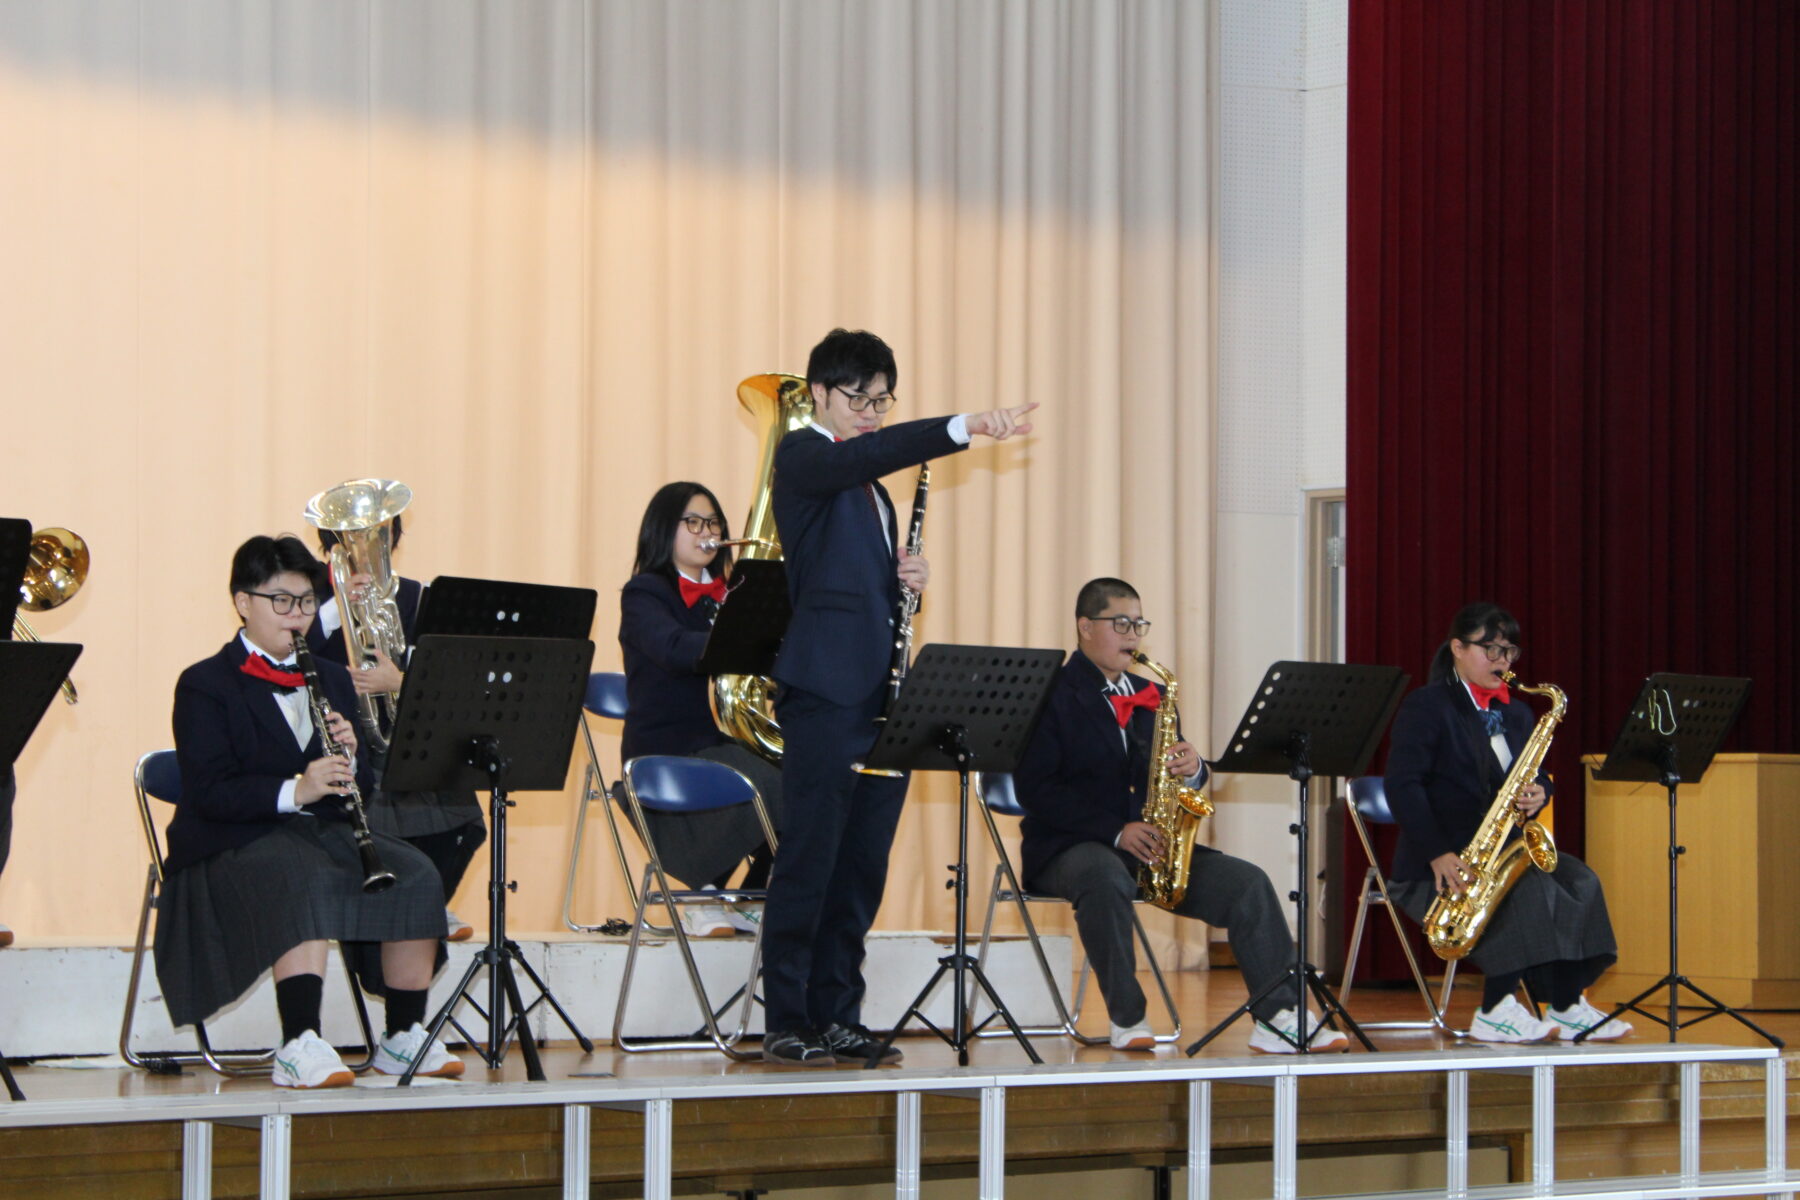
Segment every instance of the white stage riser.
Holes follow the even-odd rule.
[[[0,1045],[10,1057],[115,1054],[132,958],[128,947],[14,947],[0,952]],[[627,949],[625,938],[518,940],[523,953],[586,1035],[597,1041],[610,1040]],[[701,1024],[676,944],[655,940],[640,948],[625,1033],[636,1038],[691,1034]],[[868,988],[863,1020],[874,1029],[892,1026],[949,948],[927,934],[891,933],[871,936],[865,970]],[[995,943],[986,970],[1021,1024],[1054,1024],[1054,1008],[1027,942],[1012,940]],[[266,974],[256,987],[208,1024],[212,1042],[218,1048],[267,1048],[277,1033],[273,985]],[[171,1029],[148,954],[139,994],[133,1048],[140,1052],[193,1050],[191,1028]],[[750,938],[695,940],[695,957],[715,1003],[724,1001],[744,978],[751,948]],[[339,957],[329,959],[324,1011],[325,1037],[338,1044],[356,1043],[358,1032]],[[432,1012],[451,993],[479,944],[451,945],[450,961],[432,989]],[[1044,937],[1045,950],[1067,994],[1072,995],[1071,938]],[[937,990],[926,1010],[933,1021],[948,1025],[952,1015],[949,981]],[[561,1040],[569,1036],[546,1005],[533,1013],[539,1035]],[[462,1019],[479,1037],[486,1029],[465,1006]],[[379,1034],[383,1022],[380,1002],[371,1000],[371,1020]],[[487,1004],[484,973],[474,985],[478,1002]],[[751,1032],[763,1030],[759,1005],[752,1011]],[[528,1004],[536,992],[520,972],[521,988]]]

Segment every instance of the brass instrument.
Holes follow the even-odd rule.
[[[737,387],[739,403],[766,427],[762,456],[749,512],[739,538],[723,544],[746,546],[742,558],[782,559],[779,537],[772,511],[772,484],[776,449],[784,436],[811,423],[813,412],[812,396],[804,379],[793,375],[763,374],[744,379]],[[770,680],[763,676],[721,675],[712,679],[711,701],[715,721],[721,731],[749,749],[778,764],[784,751],[780,730],[773,714]]]
[[[384,866],[375,847],[359,786],[352,779],[344,795],[353,835],[364,872],[363,892],[373,894],[386,891],[396,883],[396,875]],[[342,757],[351,761],[354,771],[354,758],[332,734],[328,721],[330,710],[319,681],[315,660],[302,632],[293,634],[293,646],[297,665],[304,679],[313,721],[325,755]]]
[[[1514,804],[1535,780],[1568,704],[1564,692],[1552,683],[1535,686],[1513,684],[1520,692],[1550,696],[1552,706],[1540,717],[1524,747],[1512,763],[1507,776],[1462,857],[1471,877],[1464,894],[1440,893],[1425,916],[1424,929],[1432,951],[1444,960],[1462,959],[1475,948],[1492,914],[1530,864],[1548,872],[1556,868],[1557,852],[1551,833],[1535,819],[1521,822],[1522,838],[1509,840],[1513,826],[1521,821]],[[1511,685],[1515,677],[1509,670],[1501,675]]]
[[[1205,791],[1192,788],[1171,773],[1167,757],[1179,739],[1178,682],[1169,670],[1138,651],[1131,652],[1133,660],[1157,677],[1165,688],[1156,712],[1155,730],[1150,750],[1150,768],[1142,820],[1156,827],[1164,839],[1164,853],[1158,862],[1139,865],[1138,880],[1141,897],[1157,907],[1173,910],[1185,896],[1193,849],[1201,822],[1215,810]]]
[[[395,480],[365,479],[348,481],[312,497],[303,515],[312,526],[333,532],[338,539],[329,556],[334,589],[343,626],[347,656],[351,669],[367,670],[375,665],[377,649],[399,664],[405,662],[406,639],[397,601],[399,582],[392,569],[393,522],[410,503],[413,494],[407,485]],[[388,748],[383,729],[392,727],[399,698],[397,692],[359,694],[362,724],[371,747],[380,753]],[[368,575],[370,583],[358,591],[350,580],[357,574]]]
[[[72,598],[85,582],[90,568],[90,555],[86,543],[80,536],[65,528],[49,527],[34,531],[30,540],[28,565],[20,583],[20,609],[36,612],[54,609]],[[41,638],[23,617],[14,613],[14,636],[23,641],[40,642]],[[66,703],[75,704],[80,699],[72,679],[65,678],[60,686]]]

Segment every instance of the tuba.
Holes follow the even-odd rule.
[[[20,601],[18,607],[27,611],[40,612],[55,608],[72,598],[85,582],[90,569],[90,555],[86,543],[80,536],[65,528],[49,527],[34,531],[30,540],[28,564],[20,583]],[[41,638],[23,617],[14,613],[14,635],[23,641],[38,642]],[[65,678],[60,687],[67,704],[78,703],[78,692],[71,679]]]
[[[349,481],[315,495],[306,506],[304,518],[316,528],[333,532],[338,540],[329,555],[334,592],[339,603],[350,669],[367,669],[374,665],[377,649],[399,664],[405,662],[406,639],[397,601],[398,581],[392,570],[393,522],[412,501],[410,487],[395,480],[365,479]],[[398,701],[398,693],[359,695],[363,726],[372,748],[379,752],[387,749],[383,728],[391,729]],[[370,583],[353,596],[353,575],[368,575]]]
[[[1512,829],[1519,820],[1514,804],[1536,777],[1567,707],[1566,695],[1554,684],[1535,686],[1515,684],[1519,692],[1550,696],[1552,706],[1540,717],[1462,857],[1473,878],[1463,895],[1440,894],[1426,914],[1423,926],[1432,951],[1443,960],[1461,959],[1474,949],[1495,910],[1529,865],[1553,872],[1557,862],[1557,851],[1550,832],[1535,819],[1522,822],[1522,838],[1509,841]],[[1502,677],[1511,684],[1515,677],[1509,670]]]
[[[786,374],[763,374],[746,378],[737,387],[739,403],[766,429],[761,460],[750,508],[739,538],[725,544],[744,546],[741,557],[781,560],[781,548],[772,510],[772,483],[776,450],[784,435],[804,427],[812,420],[813,404],[805,379]],[[772,762],[780,763],[783,749],[780,729],[773,715],[770,680],[763,676],[721,675],[712,679],[711,702],[716,724],[723,733]]]
[[[1138,880],[1141,898],[1158,907],[1173,910],[1185,896],[1192,853],[1202,819],[1213,814],[1213,804],[1206,794],[1172,775],[1166,757],[1179,739],[1178,681],[1167,669],[1136,650],[1132,659],[1159,678],[1166,689],[1156,711],[1156,724],[1150,752],[1150,769],[1142,820],[1157,827],[1165,842],[1165,852],[1160,862],[1140,865]]]

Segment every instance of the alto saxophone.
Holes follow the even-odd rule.
[[[1522,821],[1514,804],[1536,779],[1567,706],[1566,694],[1552,683],[1535,686],[1514,684],[1520,692],[1549,696],[1552,706],[1542,714],[1462,856],[1471,878],[1463,894],[1440,893],[1425,916],[1424,929],[1432,951],[1443,960],[1459,960],[1474,950],[1493,913],[1529,865],[1553,872],[1557,862],[1557,850],[1550,832],[1535,819]],[[1521,824],[1522,838],[1509,840],[1514,824]],[[1509,670],[1501,676],[1510,684],[1515,678]]]
[[[1173,910],[1186,894],[1191,856],[1202,819],[1213,814],[1213,804],[1204,791],[1188,787],[1185,781],[1174,776],[1166,758],[1179,739],[1178,682],[1171,672],[1142,653],[1133,650],[1132,659],[1159,678],[1165,690],[1156,712],[1155,731],[1151,746],[1148,784],[1142,819],[1159,830],[1166,846],[1159,861],[1139,866],[1138,881],[1141,897],[1157,907]]]
[[[395,884],[396,876],[380,860],[367,819],[360,789],[353,777],[344,793],[354,840],[364,872],[362,891],[372,894],[385,891]],[[292,639],[296,662],[304,679],[313,721],[324,753],[350,759],[354,770],[354,757],[339,743],[331,732],[328,720],[331,711],[324,695],[312,652],[303,634],[296,633]]]

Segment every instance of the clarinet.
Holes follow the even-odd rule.
[[[898,697],[909,669],[913,640],[913,619],[920,605],[921,594],[902,585],[893,652],[890,665],[887,703],[886,707],[890,712]],[[930,483],[930,463],[925,463],[920,469],[911,515],[906,549],[910,557],[922,553],[922,530]]]
[[[360,790],[353,777],[344,795],[355,842],[364,871],[363,892],[371,894],[383,892],[395,884],[397,878],[380,860],[367,819]],[[297,662],[304,679],[314,724],[318,732],[324,754],[350,759],[354,770],[354,759],[331,733],[328,720],[331,710],[324,696],[313,655],[303,635],[296,632],[292,640]]]

